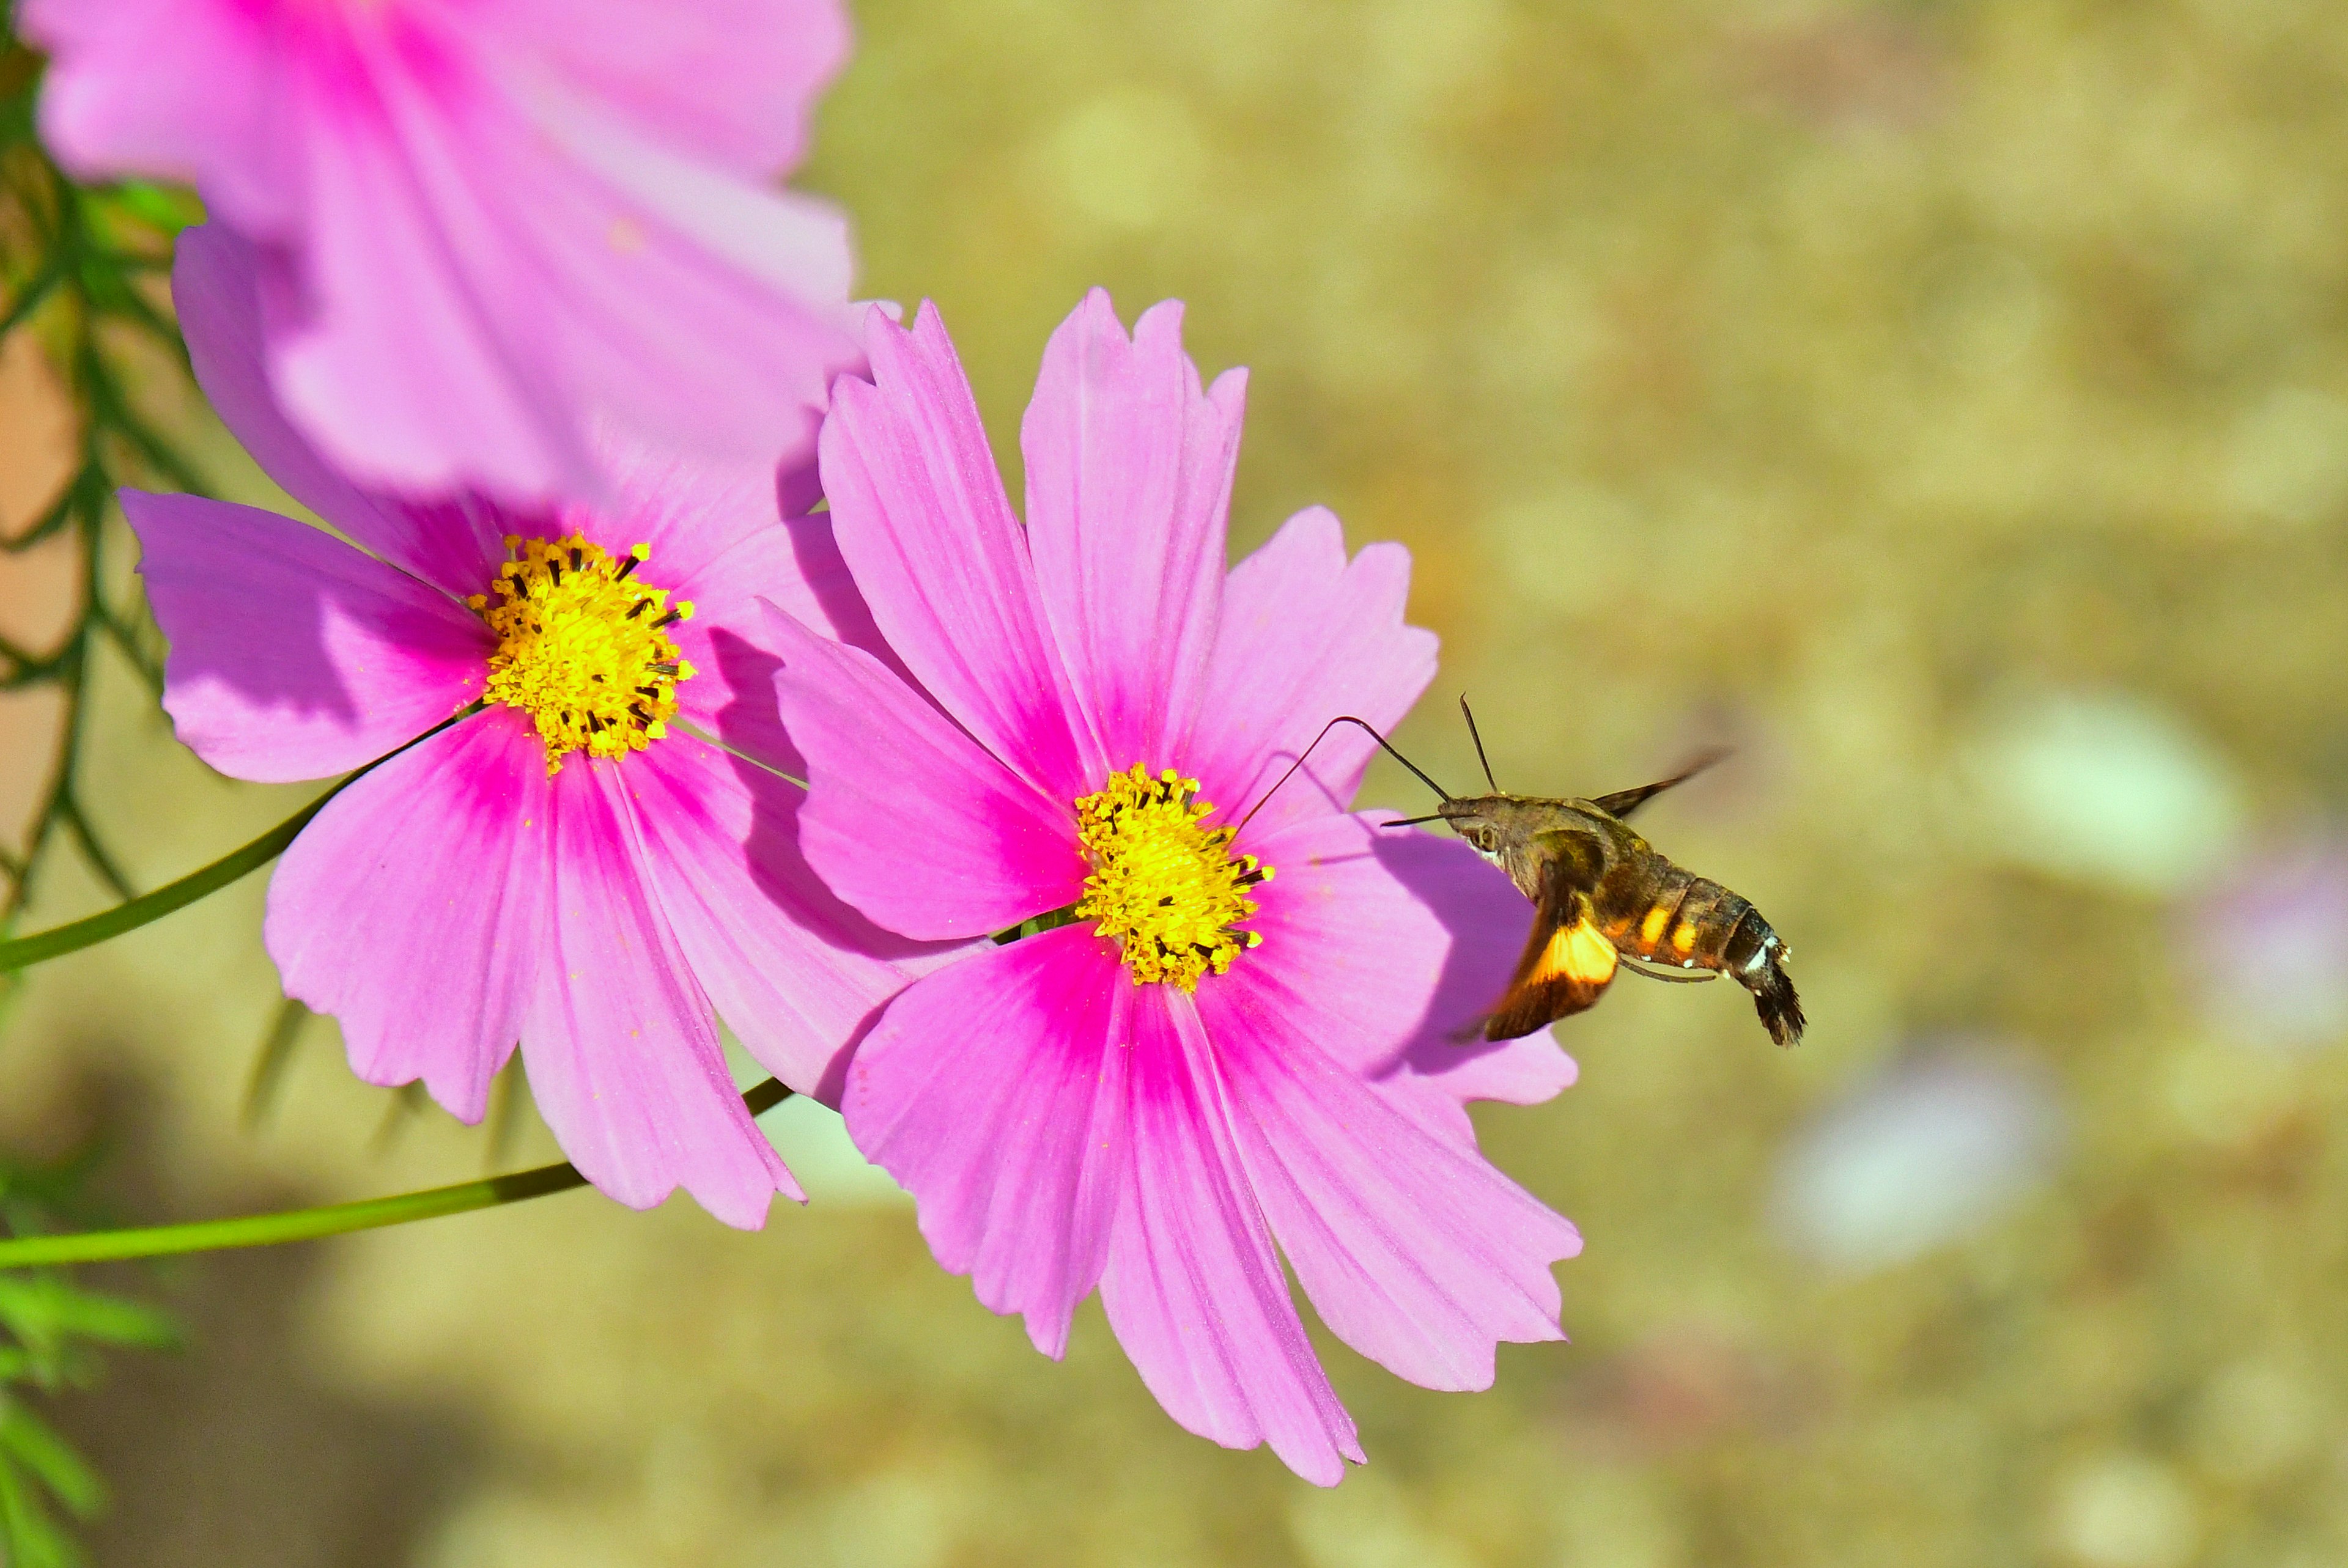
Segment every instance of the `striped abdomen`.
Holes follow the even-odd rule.
[[[1601,880],[1592,901],[1595,924],[1622,954],[1662,966],[1710,970],[1730,975],[1754,995],[1757,1012],[1777,1044],[1797,1041],[1805,1022],[1793,985],[1784,970],[1786,948],[1775,932],[1750,902],[1715,881],[1694,876],[1650,849],[1644,855],[1618,858]]]

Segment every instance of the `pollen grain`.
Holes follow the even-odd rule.
[[[675,688],[695,672],[664,629],[693,613],[693,606],[633,575],[651,552],[643,543],[619,558],[577,534],[551,539],[508,536],[509,559],[489,593],[471,596],[467,602],[499,638],[489,661],[484,697],[528,714],[545,747],[550,777],[573,752],[616,759],[664,737],[678,708]]]
[[[1192,992],[1203,975],[1226,973],[1237,954],[1260,943],[1261,934],[1235,928],[1259,908],[1246,890],[1273,875],[1253,856],[1231,853],[1236,828],[1201,825],[1215,807],[1196,798],[1200,784],[1169,769],[1152,776],[1138,764],[1076,802],[1080,839],[1093,866],[1075,911],[1078,919],[1095,922],[1096,934],[1120,942],[1125,966],[1137,985],[1164,982]]]

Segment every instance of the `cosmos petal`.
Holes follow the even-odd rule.
[[[867,328],[875,381],[840,380],[820,440],[822,477],[839,544],[885,637],[941,709],[1046,798],[1070,800],[1097,785],[1107,770],[1097,745],[1084,733],[1038,603],[1026,537],[1011,512],[966,379],[934,306],[924,303],[910,331],[875,313]]]
[[[851,44],[848,16],[836,0],[697,0],[689,8],[667,0],[600,0],[583,25],[581,0],[504,0],[492,16],[501,53],[518,57],[542,51],[559,62],[564,77],[634,125],[658,128],[664,141],[751,178],[796,165],[805,150],[809,105],[846,61]]]
[[[1247,924],[1262,939],[1226,979],[1254,996],[1253,1008],[1313,1019],[1313,1036],[1327,1040],[1347,1067],[1376,1076],[1395,1067],[1414,1041],[1431,1037],[1445,1040],[1484,1013],[1504,989],[1531,921],[1531,907],[1504,875],[1461,842],[1415,830],[1379,828],[1393,814],[1321,815],[1292,822],[1247,845],[1274,874],[1253,890],[1259,911]]]
[[[509,96],[461,34],[442,34],[431,68],[392,63],[376,42],[308,44],[280,94],[281,113],[300,128],[300,219],[260,251],[259,282],[270,379],[294,424],[361,484],[408,493],[479,488],[513,499],[609,497],[593,432],[605,425],[712,457],[773,461],[811,443],[829,377],[862,363],[846,293],[851,257],[845,221],[827,206],[669,153],[585,106],[575,92],[547,80]]]
[[[1128,1075],[1133,1173],[1112,1239],[1100,1289],[1110,1323],[1148,1387],[1178,1423],[1228,1448],[1266,1445],[1303,1478],[1323,1486],[1342,1479],[1344,1460],[1364,1460],[1354,1424],[1332,1389],[1294,1308],[1264,1217],[1257,1205],[1231,1127],[1231,1093],[1189,998],[1168,986],[1145,987],[1134,1015]]]
[[[283,77],[263,46],[268,18],[248,6],[172,0],[25,0],[15,19],[20,36],[52,56],[37,108],[43,142],[78,179],[93,184],[134,170],[171,183],[204,183],[214,200],[263,228],[290,216],[297,154],[269,111]],[[157,70],[159,54],[170,64]]]
[[[436,1101],[464,1122],[480,1119],[491,1080],[521,1033],[530,990],[540,968],[552,849],[543,747],[527,723],[505,709],[479,714],[391,758],[343,788],[306,826],[281,860],[270,885],[263,938],[289,996],[339,1020],[353,1071],[366,1081],[389,1086],[421,1079]]]
[[[1052,335],[1021,431],[1027,482],[1027,531],[1041,605],[1077,698],[1111,766],[1158,765],[1190,731],[1205,686],[1223,586],[1225,525],[1244,408],[1245,372],[1231,371],[1202,394],[1198,372],[1181,348],[1181,302],[1167,301],[1143,313],[1128,341],[1106,291],[1095,289]]]
[[[1412,1382],[1444,1390],[1486,1389],[1494,1379],[1496,1344],[1559,1338],[1560,1294],[1548,1265],[1580,1252],[1575,1229],[1442,1129],[1426,1127],[1321,1050],[1293,1011],[1251,1008],[1250,992],[1211,984],[1199,993],[1198,1007],[1231,1087],[1239,1141],[1252,1184],[1283,1251],[1321,1317],[1348,1345]]]
[[[784,723],[807,762],[810,795],[800,815],[800,844],[809,862],[838,895],[884,927],[924,940],[982,937],[1076,900],[1086,871],[1078,851],[1073,802],[1059,805],[1039,795],[870,655],[816,636],[778,610],[769,615],[768,639],[783,661],[775,687]],[[916,827],[920,858],[910,865],[901,851]]]
[[[1251,846],[1276,873],[1255,892],[1261,911],[1249,924],[1263,939],[1226,978],[1254,1013],[1292,1019],[1327,1051],[1423,1125],[1443,1130],[1462,1147],[1475,1147],[1465,1102],[1480,1098],[1534,1104],[1574,1082],[1576,1066],[1545,1030],[1509,1042],[1460,1041],[1456,1036],[1499,999],[1530,925],[1532,910],[1506,876],[1461,843],[1421,831],[1382,827],[1395,814],[1379,812],[1296,820]]]
[[[838,899],[809,868],[797,848],[797,819],[804,794],[799,786],[688,735],[675,734],[627,761],[626,785],[639,830],[651,888],[697,979],[753,1057],[792,1089],[835,1102],[847,1055],[889,999],[955,950],[924,947],[882,930]]]
[[[882,639],[834,543],[830,518],[819,513],[767,524],[743,533],[726,548],[676,582],[675,595],[695,604],[696,613],[669,629],[681,654],[699,673],[675,689],[684,717],[714,732],[725,743],[792,777],[805,778],[806,762],[784,727],[776,704],[775,677],[781,662],[770,646],[761,601],[774,604],[818,636],[865,651],[901,679],[902,669]]]
[[[1204,795],[1236,818],[1251,809],[1334,718],[1350,714],[1386,732],[1409,711],[1436,672],[1437,638],[1402,621],[1411,568],[1407,551],[1394,543],[1371,544],[1347,561],[1341,524],[1328,510],[1314,507],[1298,514],[1229,574],[1202,707],[1182,753]],[[1304,767],[1265,803],[1251,825],[1259,832],[1350,805],[1375,744],[1360,728],[1340,724],[1319,742]]]
[[[745,1108],[727,1070],[710,1008],[667,922],[649,896],[624,764],[592,763],[579,754],[547,783],[552,871],[542,943],[521,1038],[534,1102],[568,1157],[602,1193],[631,1207],[649,1209],[681,1186],[716,1218],[742,1229],[760,1228],[774,1194],[803,1195]]]
[[[499,539],[507,529],[481,506],[458,497],[413,501],[361,487],[322,455],[288,420],[268,377],[261,282],[275,263],[251,241],[216,222],[187,229],[178,237],[172,279],[173,301],[196,377],[216,412],[256,462],[288,494],[370,552],[458,598],[483,589],[504,554]]]
[[[996,1313],[1023,1313],[1035,1348],[1055,1358],[1064,1353],[1074,1307],[1098,1282],[1128,1163],[1124,1088],[1136,995],[1109,944],[1073,926],[979,951],[922,980],[891,1002],[850,1068],[843,1113],[857,1146],[916,1197],[922,1233],[942,1267],[971,1275],[978,1299]],[[945,1038],[963,1042],[950,1055],[934,1049]]]
[[[181,495],[154,495],[125,488],[120,502],[141,544],[140,572],[159,624],[170,641],[164,703],[180,738],[212,766],[233,776],[264,783],[326,777],[362,765],[419,736],[479,697],[493,641],[480,621],[442,594],[316,528],[254,508]]]

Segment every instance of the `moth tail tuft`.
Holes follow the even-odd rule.
[[[1807,1022],[1794,985],[1780,963],[1773,961],[1750,983],[1756,1012],[1776,1044],[1788,1048],[1800,1042]]]

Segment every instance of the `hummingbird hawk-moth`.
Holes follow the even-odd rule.
[[[1536,907],[1533,927],[1504,995],[1462,1038],[1509,1040],[1593,1006],[1622,968],[1658,979],[1694,982],[1729,975],[1752,994],[1760,1021],[1781,1047],[1798,1043],[1807,1021],[1787,969],[1787,948],[1751,903],[1715,881],[1694,876],[1656,851],[1627,821],[1643,804],[1719,760],[1717,753],[1663,781],[1591,798],[1524,797],[1498,791],[1470,712],[1467,720],[1492,793],[1481,796],[1454,797],[1363,721],[1348,716],[1331,722],[1356,723],[1443,799],[1435,814],[1386,824],[1392,827],[1440,820],[1504,871]]]

